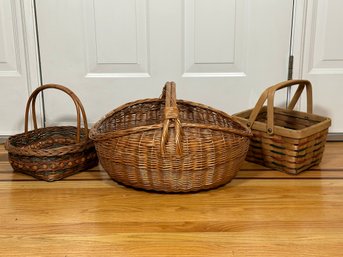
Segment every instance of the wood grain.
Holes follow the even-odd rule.
[[[342,256],[343,250],[343,153],[343,143],[328,143],[321,165],[309,171],[293,176],[271,170],[255,164],[245,163],[238,175],[231,183],[217,189],[190,194],[167,194],[146,192],[124,187],[111,180],[101,167],[52,183],[36,180],[23,174],[13,173],[6,156],[6,152],[0,144],[0,256],[63,256],[127,256],[131,257],[140,256],[254,256]]]

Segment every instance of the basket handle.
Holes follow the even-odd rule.
[[[78,97],[69,89],[61,85],[55,84],[46,84],[39,87],[35,90],[34,91],[29,98],[26,105],[25,116],[25,133],[29,132],[28,131],[28,119],[30,107],[30,106],[32,102],[32,117],[34,125],[34,129],[36,130],[38,128],[37,123],[36,110],[35,108],[37,95],[42,91],[48,89],[52,88],[57,89],[64,92],[69,95],[72,99],[75,105],[77,114],[77,127],[76,142],[80,144],[81,128],[81,122],[80,111],[81,111],[86,135],[85,140],[87,140],[89,131],[88,128],[86,113],[82,104]]]
[[[247,125],[250,129],[252,127],[258,115],[262,108],[264,103],[267,101],[267,133],[271,135],[274,133],[274,100],[275,92],[286,87],[295,85],[299,85],[290,103],[287,108],[289,110],[293,110],[301,95],[306,85],[307,101],[307,113],[312,114],[313,108],[313,101],[312,86],[309,80],[289,80],[277,84],[268,88],[263,92],[250,115]]]
[[[176,154],[181,155],[183,151],[182,146],[182,128],[181,123],[179,117],[179,111],[177,106],[176,97],[176,84],[173,82],[167,82],[163,88],[163,92],[161,98],[165,100],[165,104],[163,120],[163,124],[161,142],[161,153],[164,154],[169,135],[169,127],[172,120],[175,125],[175,134]]]

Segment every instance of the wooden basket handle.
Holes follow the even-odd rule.
[[[274,102],[275,92],[281,89],[291,86],[295,85],[299,85],[290,103],[287,108],[289,110],[293,110],[301,95],[306,85],[307,101],[307,113],[312,114],[313,110],[313,101],[312,86],[309,80],[289,80],[277,84],[268,88],[263,92],[250,115],[247,125],[250,129],[253,125],[265,102],[267,101],[267,133],[271,135],[274,133]]]
[[[175,130],[175,135],[176,153],[181,156],[182,152],[182,128],[181,123],[179,117],[179,111],[177,106],[176,97],[176,84],[173,82],[167,82],[163,88],[163,92],[161,98],[165,100],[165,104],[163,120],[163,124],[161,142],[161,153],[164,154],[169,135],[169,127],[172,120],[174,124]]]
[[[75,105],[77,114],[77,127],[76,142],[78,143],[80,142],[81,130],[81,122],[80,111],[81,111],[86,135],[85,140],[89,139],[88,138],[88,133],[89,133],[86,114],[83,106],[81,102],[77,96],[69,89],[61,85],[55,84],[46,84],[39,87],[35,90],[34,91],[29,98],[26,105],[25,116],[25,133],[29,132],[28,131],[28,119],[30,107],[30,106],[32,102],[32,117],[34,125],[34,129],[36,130],[38,128],[37,123],[36,110],[35,108],[37,95],[42,91],[48,89],[52,88],[57,89],[64,92],[69,95],[72,99]]]

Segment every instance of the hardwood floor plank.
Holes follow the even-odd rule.
[[[117,185],[110,181],[92,181],[88,182],[62,181],[57,183],[33,182],[2,182],[0,192],[0,215],[3,221],[0,230],[2,225],[14,224],[55,223],[96,222],[132,221],[147,222],[152,221],[156,222],[213,221],[270,221],[276,220],[297,221],[308,221],[309,219],[317,221],[343,221],[343,212],[339,207],[343,207],[343,180],[309,180],[305,183],[300,180],[269,180],[236,180],[226,186],[214,190],[191,194],[159,194],[135,190]]]
[[[61,181],[57,183],[31,182],[2,183],[0,191],[0,215],[1,219],[0,228],[0,251],[7,256],[19,256],[24,252],[29,256],[86,256],[228,256],[234,252],[234,256],[339,256],[343,240],[343,213],[340,208],[343,204],[343,181],[309,180],[304,184],[301,180],[269,180],[234,180],[232,184],[215,190],[202,192],[195,194],[156,194],[113,185],[111,182],[101,181],[87,182]]]
[[[235,179],[295,179],[293,178],[302,179],[343,179],[343,170],[313,170],[299,174],[295,176],[279,172],[280,171],[264,170],[258,170],[256,171],[250,170],[248,171],[241,171],[236,175]],[[88,172],[90,171],[85,171],[63,179],[65,181],[78,181],[101,180],[112,180],[105,171],[96,171]],[[6,181],[36,181],[36,179],[28,175],[15,172],[10,170],[6,171],[0,171],[0,183]]]
[[[336,171],[343,170],[343,158],[340,157],[343,156],[343,142],[331,142],[327,143],[325,152],[324,153],[323,159],[320,165],[312,168],[311,173],[313,170],[318,171],[328,171],[326,170]],[[271,169],[253,163],[245,162],[242,166],[241,171],[238,175],[239,178],[241,173],[243,177],[251,177],[243,173],[243,171],[251,171],[259,172],[258,177],[264,177],[269,178],[273,176],[278,177],[287,177],[289,176],[274,170],[272,175],[270,172],[264,173],[261,171],[271,171]],[[0,172],[7,170],[13,170],[8,163],[7,153],[4,149],[3,145],[0,145]],[[302,173],[297,176],[302,177],[302,176],[306,177],[308,176],[311,177],[316,177],[315,173],[311,174],[307,171]],[[91,170],[98,170],[100,167],[96,167]],[[260,174],[268,174],[265,176]]]
[[[297,178],[302,178],[335,179],[343,178],[343,158],[340,157],[343,156],[343,142],[338,142],[336,143],[332,142],[327,144],[323,159],[321,164],[309,170],[296,175]],[[251,179],[256,178],[260,179],[269,178],[274,178],[293,179],[295,176],[269,169],[253,163],[245,162],[242,167],[236,178],[240,178]],[[7,181],[11,180],[15,181],[30,180],[36,180],[28,176],[17,173],[12,173],[12,169],[7,160],[7,153],[3,150],[4,152],[0,157],[4,157],[0,161],[0,181]],[[86,171],[67,178],[64,180],[101,180],[103,179],[108,180],[110,179],[106,172],[105,173],[101,167],[98,166],[90,170],[91,172]]]
[[[321,165],[298,175],[294,176],[271,170],[252,163],[244,163],[243,168],[232,182],[214,190],[183,194],[173,194],[153,193],[122,186],[111,180],[105,171],[98,167],[52,183],[36,180],[29,176],[13,172],[8,162],[6,152],[0,144],[0,256],[8,257],[15,256],[35,257],[39,256],[78,257],[89,256],[93,257],[122,256],[126,257],[177,256],[208,256],[212,257],[249,256],[255,257],[284,256],[303,256],[308,257],[343,256],[343,143],[328,143]]]
[[[273,179],[271,178],[280,179],[295,179],[293,178],[302,179],[343,179],[343,170],[312,170],[304,172],[295,176],[283,173],[278,171],[268,170],[240,170],[234,179]],[[65,178],[64,181],[73,181],[106,180],[112,180],[109,176],[105,171],[101,170],[95,170],[91,171],[87,171],[81,172],[72,176]],[[0,165],[0,181],[36,181],[36,179],[30,176],[12,171],[13,170],[8,169],[4,171],[1,171],[1,163]]]
[[[324,237],[305,233],[299,235],[291,231],[285,234],[280,235],[273,233],[262,233],[257,235],[250,233],[241,234],[235,233],[147,233],[143,234],[131,233],[116,234],[105,236],[88,237],[81,235],[76,237],[50,236],[24,237],[13,237],[2,239],[5,244],[13,247],[13,251],[9,252],[1,245],[0,250],[8,256],[22,256],[21,253],[25,252],[27,257],[34,256],[124,256],[132,257],[143,256],[149,257],[152,256],[207,256],[212,257],[249,256],[253,257],[284,256],[294,257],[295,256],[338,256],[343,250],[342,237],[341,233],[326,233]],[[40,247],[32,247],[38,243]]]

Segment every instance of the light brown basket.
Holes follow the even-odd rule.
[[[238,119],[252,129],[254,135],[251,141],[249,151],[247,155],[247,160],[256,163],[288,173],[295,174],[308,169],[320,163],[323,155],[327,134],[332,121],[328,118],[312,114],[313,107],[312,92],[312,87],[310,82],[306,80],[290,80],[275,85],[265,90],[259,99],[254,109],[248,110],[235,115]],[[286,87],[292,86],[299,84],[299,85],[287,109],[274,107],[274,96],[276,91]],[[305,87],[307,92],[307,112],[302,112],[293,110]],[[267,106],[262,105],[267,101]]]
[[[8,151],[9,159],[11,165],[15,171],[24,173],[45,181],[52,181],[59,180],[83,170],[89,169],[98,164],[98,160],[93,142],[88,137],[88,128],[86,114],[79,98],[69,89],[63,86],[54,84],[48,84],[39,87],[32,93],[27,102],[25,116],[25,132],[10,137],[5,143],[5,147]],[[44,128],[38,128],[36,115],[35,104],[37,95],[42,91],[48,89],[56,89],[64,92],[71,97],[75,105],[77,114],[77,127],[71,126],[56,126]],[[28,132],[28,118],[31,102],[32,104],[32,117],[34,126],[34,130]],[[81,113],[85,128],[81,128]]]
[[[236,174],[245,158],[249,145],[249,138],[252,134],[250,130],[225,113],[201,104],[176,99],[175,82],[167,82],[161,98],[140,100],[126,104],[112,111],[94,125],[90,132],[90,138],[94,140],[99,159],[103,167],[113,179],[126,185],[143,189],[168,192],[187,192],[213,188],[229,182]]]

